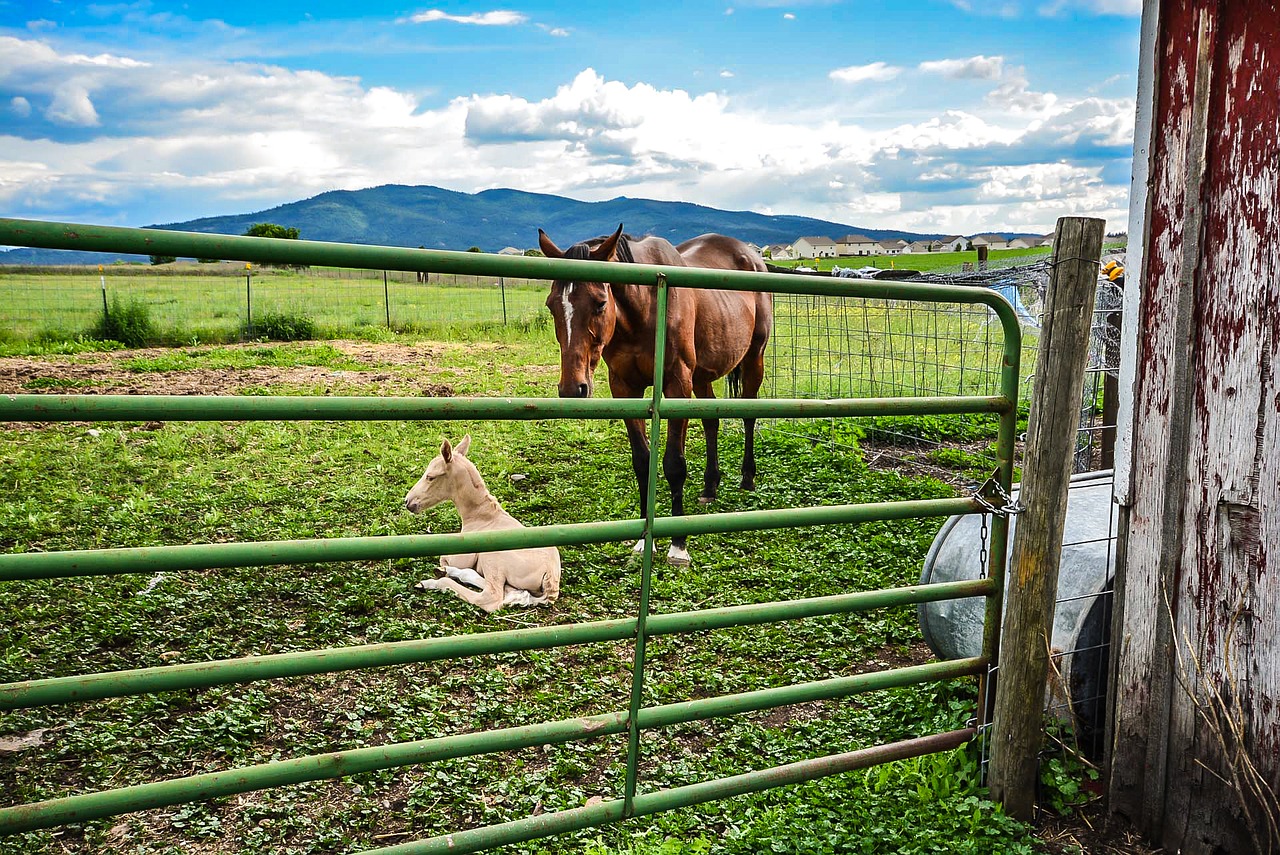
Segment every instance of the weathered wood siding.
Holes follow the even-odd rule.
[[[1112,734],[1111,808],[1134,819],[1161,846],[1184,853],[1249,852],[1268,839],[1262,816],[1266,797],[1239,798],[1241,757],[1249,757],[1272,792],[1280,788],[1280,426],[1280,166],[1280,5],[1276,0],[1160,0],[1155,55],[1155,98],[1140,280],[1131,434],[1132,460],[1125,493],[1128,519]],[[1244,743],[1229,732],[1234,720]]]

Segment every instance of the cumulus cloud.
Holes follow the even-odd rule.
[[[467,15],[455,15],[449,14],[439,9],[432,9],[414,14],[405,19],[408,23],[426,23],[441,21],[482,26],[511,26],[525,23],[529,19],[523,14],[518,12],[506,10],[498,10]]]
[[[1003,57],[978,55],[967,59],[949,59],[921,62],[918,67],[921,72],[936,74],[955,79],[999,80],[1003,73]]]
[[[259,209],[333,189],[354,189],[388,183],[435,184],[467,192],[503,185],[591,200],[620,195],[693,201],[724,208],[803,214],[873,227],[969,233],[1005,229],[1047,231],[1057,215],[1085,211],[1123,221],[1134,110],[1132,99],[1068,98],[1030,90],[1023,68],[1004,68],[1000,84],[982,101],[884,128],[826,115],[761,113],[722,94],[624,83],[587,68],[542,99],[503,94],[469,95],[427,108],[414,93],[317,72],[191,58],[184,63],[155,66],[123,56],[61,52],[42,41],[0,41],[0,102],[10,105],[0,138],[0,206],[16,215],[139,225]]]
[[[898,76],[902,69],[896,66],[891,66],[882,61],[879,61],[860,66],[851,66],[835,69],[829,72],[829,77],[833,80],[844,83],[855,83],[871,81],[885,81],[890,80]]]

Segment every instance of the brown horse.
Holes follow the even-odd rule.
[[[589,397],[593,390],[592,376],[601,358],[605,360],[612,397],[640,397],[653,383],[657,291],[651,286],[556,280],[546,303],[552,314],[561,352],[560,397]],[[663,373],[663,395],[674,398],[714,398],[712,382],[727,375],[731,393],[738,389],[742,397],[755,398],[763,380],[764,354],[772,326],[772,297],[769,293],[683,288],[671,288],[668,299],[667,343]],[[633,238],[623,234],[621,225],[613,235],[580,242],[562,252],[540,228],[539,244],[546,257],[697,267],[765,272],[763,261],[742,242],[722,235],[706,234],[675,247],[660,237]],[[682,515],[684,486],[688,474],[685,454],[688,420],[670,419],[662,468],[671,490],[673,515]],[[645,420],[627,419],[625,423],[640,495],[641,516],[647,515],[646,483],[650,456]],[[707,459],[701,503],[714,501],[721,478],[718,455],[718,419],[702,419],[706,438]],[[755,418],[743,419],[746,432],[741,487],[755,489],[754,437]],[[667,559],[675,565],[690,562],[684,537],[676,537],[671,544]]]

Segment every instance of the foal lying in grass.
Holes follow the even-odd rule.
[[[556,547],[537,547],[496,552],[447,555],[440,557],[440,568],[445,577],[421,581],[417,588],[449,591],[490,613],[510,604],[528,606],[552,603],[558,598],[561,572],[560,555]],[[477,468],[466,457],[471,438],[468,434],[454,448],[447,439],[443,441],[439,455],[430,462],[423,475],[405,497],[405,508],[415,514],[445,501],[453,501],[461,517],[463,532],[504,530],[524,527],[521,523],[506,512],[488,490]]]

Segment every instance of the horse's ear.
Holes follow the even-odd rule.
[[[469,450],[471,439],[470,435],[468,434],[457,444],[455,451],[457,455],[466,456]]]
[[[621,222],[616,232],[600,244],[596,249],[591,252],[591,258],[595,260],[606,261],[612,261],[616,259],[616,248],[623,231],[623,226]]]
[[[453,450],[452,446],[446,437],[442,442],[440,451],[440,455],[446,463],[450,462],[452,458]]]
[[[554,258],[564,258],[564,253],[554,243],[544,231],[540,227],[538,231],[539,237],[539,245],[545,257]]]

